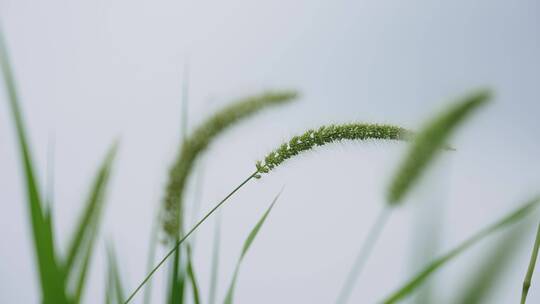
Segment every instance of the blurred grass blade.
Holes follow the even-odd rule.
[[[74,297],[73,303],[81,303],[81,301],[85,285],[89,266],[92,255],[93,250],[93,246],[88,245],[87,247],[86,245],[86,251],[84,256],[81,262],[81,267],[80,265],[78,280],[77,278]]]
[[[477,304],[486,302],[490,293],[495,287],[497,282],[502,276],[517,252],[520,244],[527,233],[523,233],[530,223],[528,221],[524,221],[504,234],[482,259],[480,266],[473,269],[467,277],[466,287],[462,289],[457,299],[454,303],[460,304],[479,303]]]
[[[108,182],[113,161],[117,148],[117,144],[114,144],[109,150],[94,180],[86,206],[79,219],[78,223],[78,227],[73,234],[67,257],[64,266],[66,276],[69,282],[74,284],[74,303],[80,303],[86,283],[86,279],[94,248],[95,240],[96,240],[104,202],[104,197]]]
[[[414,140],[403,162],[392,180],[388,190],[388,203],[393,204],[398,204],[404,197],[424,171],[435,156],[446,147],[446,143],[449,137],[453,132],[473,111],[486,103],[490,97],[489,91],[483,90],[465,97],[461,102],[455,104],[450,108],[429,122],[419,133],[414,136]]]
[[[0,29],[0,66],[7,92],[11,114],[15,124],[24,172],[26,187],[27,200],[34,243],[35,255],[36,253],[43,299],[43,303],[66,303],[65,287],[63,275],[57,264],[55,248],[53,243],[52,226],[49,215],[45,215],[42,209],[43,205],[40,197],[40,193],[35,177],[36,175],[27,138],[14,78],[12,73],[1,27]]]
[[[104,195],[109,179],[112,164],[117,148],[116,142],[110,149],[96,176],[84,209],[79,218],[77,228],[72,236],[64,267],[68,277],[73,265],[77,259],[83,258],[87,251],[84,248],[84,239],[91,240],[90,235],[95,234],[98,227],[104,200]]]
[[[168,303],[173,304],[182,304],[184,300],[185,274],[186,275],[185,271],[179,269],[183,266],[183,255],[180,253],[186,248],[182,246],[174,253],[174,257],[169,267],[171,267],[171,273],[169,285]]]
[[[187,256],[187,264],[186,268],[187,276],[190,282],[192,287],[193,303],[196,304],[200,304],[200,293],[195,273],[193,266],[191,246],[187,245],[189,246],[186,246]]]
[[[336,303],[342,304],[347,302],[354,288],[356,282],[363,268],[381,233],[388,220],[391,211],[389,207],[384,207],[381,211],[373,224],[369,230],[367,235],[367,239],[363,242],[362,246],[353,263],[340,292]]]
[[[113,286],[113,299],[116,299],[115,303],[122,303],[124,298],[124,291],[119,270],[117,261],[116,254],[111,244],[108,247],[108,262],[111,281],[111,285]]]
[[[274,199],[269,207],[255,226],[251,231],[244,243],[241,253],[240,257],[236,265],[232,280],[224,301],[225,304],[232,304],[234,296],[234,291],[241,263],[246,254],[267,218],[270,212],[281,194],[281,190]]]
[[[531,283],[532,278],[534,271],[537,259],[540,246],[540,223],[539,223],[536,237],[529,264],[528,268],[523,284],[522,296],[521,300],[521,304],[525,304],[526,302],[527,296]]]
[[[148,249],[146,271],[147,273],[151,271],[155,258],[156,250],[158,243],[158,234],[160,226],[161,210],[160,206],[158,206],[157,216],[154,219],[152,225]],[[150,279],[146,285],[143,294],[143,304],[150,304],[152,291],[152,283]]]
[[[433,261],[413,278],[395,292],[385,299],[382,303],[387,304],[396,303],[404,299],[429,278],[429,276],[464,251],[479,241],[483,239],[492,233],[513,223],[521,219],[532,211],[540,201],[540,197],[536,197],[521,207],[490,226],[482,230],[446,254]]]
[[[219,258],[221,235],[221,213],[219,213],[216,218],[214,234],[213,246],[212,261],[211,273],[210,277],[209,298],[208,304],[215,304],[218,278],[219,266]]]

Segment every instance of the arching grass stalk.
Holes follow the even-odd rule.
[[[529,264],[528,268],[523,284],[522,295],[521,300],[521,304],[525,304],[528,293],[531,283],[531,282],[535,267],[540,246],[540,223],[539,223],[536,237]]]
[[[491,94],[487,91],[479,91],[465,97],[459,102],[453,105],[447,110],[443,112],[427,123],[418,134],[414,134],[414,140],[405,158],[391,182],[388,192],[387,201],[382,214],[390,213],[394,207],[401,203],[406,195],[428,166],[431,161],[443,150],[448,150],[447,141],[450,136],[457,127],[476,109],[487,102]],[[369,236],[356,258],[338,298],[338,303],[346,303],[358,278],[361,273],[361,269],[369,257],[371,251],[386,223],[388,223],[384,220],[377,220],[372,230],[376,233],[375,237]]]
[[[182,131],[181,146],[179,154],[170,170],[164,201],[164,210],[161,215],[164,228],[168,242],[177,243],[184,233],[185,226],[184,203],[183,199],[187,182],[191,175],[196,162],[202,153],[208,148],[212,141],[229,128],[243,120],[269,107],[285,104],[295,99],[298,93],[290,91],[282,91],[268,92],[242,99],[227,106],[213,115],[195,129],[192,134],[188,135],[186,122],[188,117],[187,112],[188,96],[187,71],[183,84],[182,121]],[[191,265],[190,255],[184,255],[185,251],[181,248],[176,251],[171,265],[172,269],[170,279],[169,298],[171,302],[181,301],[186,281],[195,278],[189,275],[187,269]],[[191,283],[196,286],[196,281]]]
[[[167,235],[172,239],[177,238],[182,225],[181,221],[183,197],[186,184],[197,159],[207,148],[214,139],[228,128],[240,121],[268,107],[287,103],[293,100],[297,97],[297,93],[290,91],[283,91],[279,92],[269,92],[255,96],[245,98],[226,107],[209,118],[192,132],[182,143],[178,156],[170,170],[164,199],[163,228]]]
[[[253,178],[260,178],[262,174],[268,173],[288,159],[304,151],[310,150],[316,146],[320,146],[342,140],[362,140],[371,139],[394,140],[405,140],[409,138],[410,132],[402,128],[389,125],[365,124],[357,123],[359,124],[349,124],[324,126],[316,130],[309,130],[300,136],[295,136],[286,143],[282,144],[279,148],[271,152],[261,161],[256,162],[256,166],[257,170],[250,175],[241,183],[236,187],[223,199],[218,203],[182,237],[177,241],[173,247],[149,273],[130,295],[124,303],[129,303],[137,293],[151,277],[179,247],[197,228],[229,199],[233,195]]]

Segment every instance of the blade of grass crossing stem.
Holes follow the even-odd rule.
[[[281,194],[281,190],[266,211],[251,231],[244,243],[239,259],[236,265],[232,280],[224,301],[224,304],[233,304],[234,293],[236,282],[238,275],[240,266],[247,252],[250,248],[252,244],[275,204]]]
[[[436,271],[464,251],[479,241],[490,235],[490,234],[511,224],[523,218],[532,211],[532,209],[536,207],[540,201],[540,197],[536,197],[524,205],[495,223],[474,235],[446,254],[434,260],[426,267],[414,277],[399,289],[384,300],[382,303],[387,304],[396,303],[404,299],[420,286]]]
[[[540,223],[539,223],[537,231],[536,237],[529,264],[527,272],[524,279],[522,291],[521,304],[525,304],[530,286],[536,263],[540,246]]]
[[[88,250],[92,250],[95,238],[90,236],[97,234],[97,231],[101,217],[104,201],[104,196],[108,183],[113,160],[117,150],[117,145],[115,142],[108,152],[94,179],[85,207],[77,222],[77,227],[72,236],[64,266],[66,274],[69,278],[74,264],[78,263],[86,257]],[[90,243],[85,244],[85,240]],[[91,248],[86,248],[88,246]]]
[[[47,224],[47,220],[42,209],[43,205],[40,197],[40,193],[35,177],[36,175],[27,138],[23,119],[19,103],[15,82],[11,68],[1,28],[0,29],[0,67],[8,95],[8,99],[12,117],[14,121],[20,150],[25,179],[27,200],[35,251],[39,272],[40,282],[42,293],[44,303],[67,303],[64,287],[64,280],[62,272],[57,263],[55,249],[53,242],[52,229],[48,228],[51,224]]]
[[[395,205],[401,202],[405,196],[411,189],[414,184],[437,154],[444,150],[446,142],[455,129],[476,109],[485,104],[490,98],[490,92],[484,90],[467,96],[457,103],[452,105],[448,110],[443,112],[428,123],[419,133],[414,136],[413,142],[404,160],[391,181],[388,189],[387,200],[390,205]]]
[[[182,256],[182,249],[176,251],[173,261],[171,276],[171,280],[170,293],[169,297],[172,304],[182,304],[184,300],[184,293],[186,272],[185,274],[187,265],[184,265],[185,260]],[[187,63],[184,67],[184,77],[182,87],[181,118],[181,138],[183,145],[187,145],[188,123],[188,110],[189,106],[188,91],[188,79],[189,75],[188,66]],[[175,242],[178,242],[183,233],[185,208],[182,207],[178,215],[179,231]]]
[[[193,303],[196,304],[200,304],[200,292],[195,273],[193,266],[192,255],[191,246],[187,245],[189,246],[186,246],[186,250],[188,259],[186,269],[187,275],[189,279],[192,289]]]
[[[185,276],[185,272],[179,270],[179,268],[183,266],[182,259],[183,255],[179,254],[183,249],[184,251],[184,247],[180,247],[174,254],[174,257],[170,265],[171,269],[171,273],[169,287],[169,304],[179,304],[183,303],[184,297]]]
[[[219,273],[219,257],[221,237],[221,213],[219,213],[216,218],[216,222],[215,224],[213,245],[212,262],[209,289],[209,297],[208,304],[215,304],[216,298],[218,271]]]
[[[124,303],[126,304],[130,302],[138,292],[148,281],[152,276],[165,262],[180,246],[189,236],[217,210],[232,196],[240,189],[251,180],[256,177],[258,171],[255,171],[242,182],[235,188],[209,211],[203,218],[188,231],[158,263],[142,281],[129,296]]]
[[[482,259],[480,266],[476,267],[470,271],[465,285],[457,299],[452,303],[461,304],[467,304],[474,303],[478,304],[486,302],[489,294],[495,287],[497,282],[502,276],[520,247],[526,233],[524,233],[529,226],[530,221],[523,221],[505,233],[488,252]]]

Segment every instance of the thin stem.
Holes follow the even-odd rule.
[[[534,271],[540,245],[540,223],[539,223],[535,242],[531,256],[530,261],[526,275],[523,284],[522,296],[521,300],[521,304],[525,304],[526,302],[527,295],[530,287],[532,278]]]
[[[129,303],[134,297],[137,293],[145,284],[151,277],[180,246],[196,229],[235,193],[258,174],[258,171],[256,171],[247,178],[234,189],[223,199],[216,205],[192,228],[178,241],[175,245],[150,272],[145,278],[131,294],[124,303],[125,304]]]
[[[391,207],[385,206],[380,212],[376,220],[370,229],[367,238],[364,242],[358,255],[356,258],[338,298],[337,303],[342,304],[346,303],[362,270],[368,259],[372,250],[378,239],[386,223],[391,211]]]

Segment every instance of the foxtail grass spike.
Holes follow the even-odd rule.
[[[491,96],[490,92],[486,90],[481,90],[466,97],[461,101],[453,105],[449,109],[433,119],[418,133],[414,135],[414,140],[410,149],[401,166],[392,180],[388,190],[387,199],[390,204],[397,204],[401,202],[404,197],[418,179],[433,158],[447,146],[446,142],[448,138],[453,132],[474,110],[487,103]]]
[[[412,134],[406,130],[397,126],[359,123],[350,123],[352,124],[334,125],[323,126],[316,130],[310,130],[299,136],[295,136],[275,150],[269,153],[263,160],[256,163],[256,167],[259,174],[268,173],[290,158],[315,147],[324,145],[338,141],[347,140],[364,140],[371,139],[394,140],[404,140],[409,138]]]
[[[285,104],[290,102],[296,98],[298,94],[292,91],[279,91],[275,92],[269,92],[259,95],[246,98],[226,107],[208,119],[192,132],[190,136],[184,140],[179,154],[170,171],[164,200],[163,227],[167,235],[173,238],[176,237],[180,228],[179,218],[182,208],[182,202],[184,190],[188,178],[198,157],[218,135],[241,120],[271,106],[275,106]]]
[[[229,199],[235,193],[252,179],[258,177],[263,173],[267,173],[285,160],[290,158],[300,152],[308,150],[317,145],[322,145],[341,140],[389,139],[402,140],[406,140],[410,138],[411,133],[403,128],[387,125],[365,124],[349,124],[345,125],[334,125],[322,127],[316,131],[309,131],[299,137],[294,137],[289,143],[283,145],[266,158],[264,164],[261,162],[257,163],[257,170],[249,176],[216,205],[183,236],[177,241],[173,247],[149,273],[130,295],[124,303],[129,303],[152,276],[165,262],[169,257],[173,255],[182,243],[205,221]],[[288,150],[291,146],[290,154],[278,154],[282,150]],[[303,138],[307,138],[304,142],[300,142]],[[290,95],[291,99],[294,96]]]

